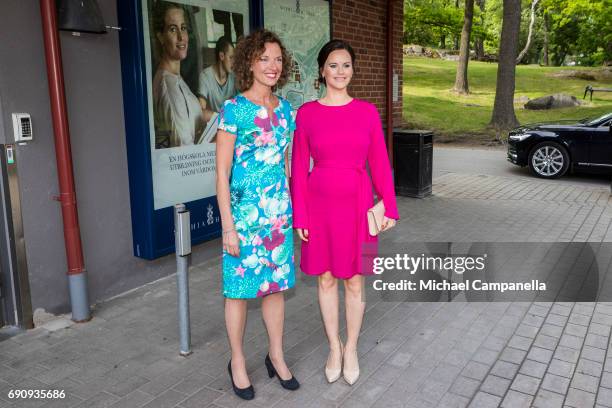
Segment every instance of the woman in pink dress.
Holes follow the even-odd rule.
[[[325,368],[327,380],[334,383],[342,374],[351,386],[359,376],[357,345],[365,307],[362,291],[363,280],[362,255],[364,244],[375,245],[377,238],[369,235],[367,224],[367,210],[373,206],[372,181],[378,197],[385,204],[385,216],[382,229],[390,228],[399,217],[396,204],[393,180],[378,111],[373,104],[350,97],[347,89],[354,72],[355,54],[350,45],[342,40],[332,40],[323,47],[318,56],[320,82],[326,85],[326,95],[319,100],[306,103],[298,110],[292,155],[291,188],[294,226],[302,241],[300,266],[305,274],[318,276],[318,297],[324,324],[330,347],[330,351]],[[343,347],[339,334],[339,312],[338,279],[344,280],[347,332],[346,342]],[[310,172],[310,157],[315,165]],[[367,162],[372,183],[366,169]]]

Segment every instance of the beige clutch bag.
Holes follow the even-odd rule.
[[[367,211],[369,235],[373,236],[377,236],[381,231],[385,211],[385,207],[383,201],[381,200],[375,205]]]

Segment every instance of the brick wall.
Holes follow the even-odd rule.
[[[383,124],[386,119],[386,37],[387,33],[386,24],[387,0],[332,0],[332,37],[348,41],[353,47],[357,55],[356,66],[356,72],[349,89],[353,96],[375,103],[379,110]],[[393,20],[394,36],[393,42],[394,56],[393,70],[398,74],[400,96],[399,101],[393,103],[393,113],[394,127],[399,125],[402,121],[402,100],[401,96],[403,71],[402,58],[403,10],[403,0],[394,0]]]

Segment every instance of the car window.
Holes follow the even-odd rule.
[[[612,119],[612,114],[606,114],[591,120],[588,123],[588,125],[595,125],[599,122],[608,118],[607,125],[608,127],[610,124],[610,119]],[[605,125],[601,125],[599,126],[603,126]]]

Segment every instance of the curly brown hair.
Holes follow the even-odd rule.
[[[285,48],[277,34],[265,29],[259,29],[244,37],[239,40],[234,51],[233,69],[236,78],[238,91],[243,92],[251,87],[254,81],[253,74],[250,69],[252,65],[264,52],[266,43],[274,43],[278,44],[281,50],[282,60],[282,71],[279,79],[277,83],[273,88],[273,92],[278,88],[282,88],[288,81],[292,66],[292,59],[290,54]]]

